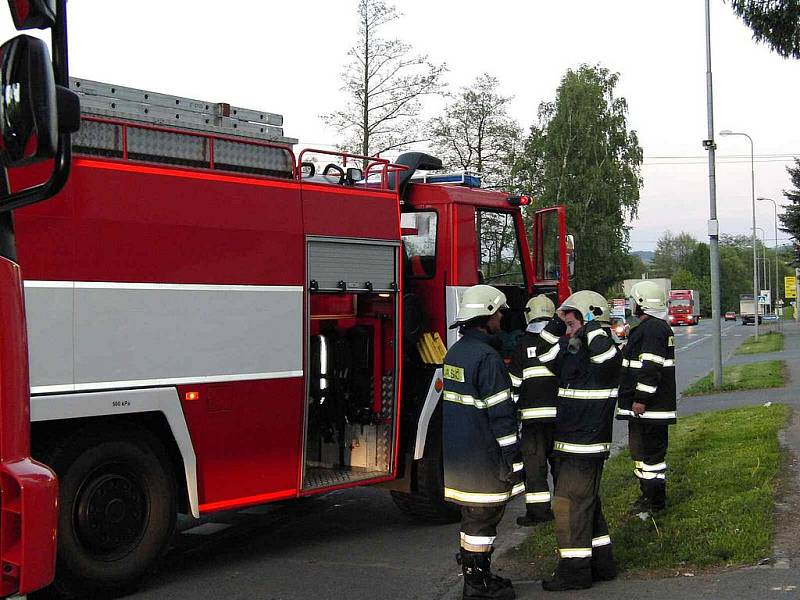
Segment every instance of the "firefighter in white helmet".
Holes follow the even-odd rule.
[[[608,457],[612,440],[612,430],[617,392],[616,386],[621,362],[621,355],[599,319],[607,319],[608,305],[604,297],[594,291],[579,291],[567,298],[559,309],[568,333],[559,342],[558,356],[541,358],[559,378],[558,407],[554,439],[555,486],[553,504],[559,560],[555,573],[542,583],[544,590],[553,591],[589,588],[594,581],[614,579],[616,571],[607,524],[602,511],[599,490],[604,462]]]
[[[635,513],[663,510],[666,506],[666,455],[668,444],[668,425],[676,422],[676,388],[674,339],[672,329],[666,321],[667,306],[665,289],[653,282],[644,280],[631,287],[632,311],[640,320],[640,324],[632,330],[624,349],[617,415],[618,419],[628,420],[629,448],[635,467],[634,472],[639,481],[641,494],[630,510]]]
[[[521,446],[525,472],[525,515],[517,517],[517,525],[530,526],[553,520],[551,505],[551,494],[548,482],[548,465],[551,461],[553,446],[553,436],[557,410],[558,378],[539,358],[549,352],[558,352],[558,340],[565,334],[566,328],[563,321],[551,319],[555,313],[554,303],[544,294],[530,298],[525,309],[525,316],[528,323],[526,331],[517,343],[509,369],[521,427]]]
[[[497,526],[511,497],[524,491],[524,473],[517,432],[518,428],[508,372],[498,351],[500,343],[495,334],[499,332],[503,309],[507,308],[505,295],[493,286],[477,285],[466,290],[460,302],[458,318],[451,328],[460,327],[461,337],[447,352],[444,365],[443,420],[444,497],[461,506],[460,551],[457,557],[463,569],[464,581],[463,597],[473,599],[510,599],[516,597],[510,580],[491,574],[491,557]]]

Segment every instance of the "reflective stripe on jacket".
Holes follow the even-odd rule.
[[[566,329],[561,319],[549,321],[542,332],[538,334],[527,332],[521,337],[515,349],[509,368],[519,419],[525,421],[534,419],[538,422],[554,422],[557,414],[558,378],[548,366],[548,362],[543,363],[539,357],[546,356],[555,347],[557,353],[558,341],[564,334]]]
[[[524,491],[524,484],[517,485],[514,490],[509,482],[511,472],[522,469],[515,407],[511,394],[511,383],[503,361],[492,343],[496,339],[475,327],[463,331],[463,337],[452,346],[445,356],[443,404],[443,446],[445,497],[459,504],[472,505],[493,505],[505,503],[511,496]]]
[[[603,329],[597,321],[591,321],[575,334],[580,341],[580,348],[572,353],[565,337],[560,341],[558,355],[552,367],[559,377],[558,408],[554,438],[554,452],[563,456],[577,456],[601,459],[607,458],[611,447],[614,412],[617,396],[617,384],[622,357],[608,332]]]
[[[664,320],[653,317],[648,317],[632,330],[627,343],[623,350],[623,359],[619,390],[619,405],[616,418],[623,419],[640,418],[652,423],[676,423],[676,389],[674,337],[672,329]],[[645,405],[645,412],[637,417],[633,414],[632,405],[635,401]]]

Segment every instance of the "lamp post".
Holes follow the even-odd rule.
[[[720,283],[719,234],[719,223],[717,218],[716,197],[715,157],[716,144],[714,138],[713,82],[712,75],[711,50],[710,0],[705,0],[706,80],[707,138],[703,140],[703,146],[708,152],[709,202],[709,218],[708,223],[712,320],[712,329],[713,371],[714,387],[718,389],[722,386],[722,363]]]
[[[756,201],[768,201],[773,204],[774,212],[774,220],[775,242],[774,249],[775,257],[775,289],[773,293],[776,297],[773,301],[773,311],[777,316],[776,302],[780,287],[778,267],[778,261],[777,230],[778,232],[777,223],[777,203],[773,198],[760,197]]]
[[[761,233],[762,249],[762,258],[758,259],[764,262],[765,264],[764,270],[761,271],[761,289],[771,289],[771,282],[769,282],[767,277],[770,273],[769,266],[769,262],[766,256],[765,234],[765,230],[761,227],[755,227]],[[770,277],[771,280],[771,274]]]
[[[757,259],[756,230],[756,215],[755,206],[756,200],[754,184],[754,146],[752,138],[748,134],[741,132],[736,132],[729,130],[722,130],[719,135],[726,136],[741,136],[745,137],[749,140],[751,148],[751,184],[752,206],[752,234],[753,256],[753,291],[755,307],[754,323],[755,331],[755,339],[758,340],[759,333],[758,320],[758,308],[757,304],[758,298]]]

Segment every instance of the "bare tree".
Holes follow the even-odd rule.
[[[495,77],[485,73],[478,77],[471,86],[463,88],[446,108],[443,115],[432,119],[429,125],[434,148],[446,167],[477,171],[483,175],[485,186],[509,186],[512,167],[521,142],[522,129],[507,113],[507,106],[512,98],[500,95],[497,90],[499,83]]]
[[[350,60],[348,67],[342,72],[343,88],[349,97],[345,108],[322,116],[325,122],[348,136],[340,146],[344,150],[365,155],[373,155],[404,147],[423,140],[418,115],[421,108],[420,97],[441,92],[442,88],[441,76],[446,69],[445,65],[432,64],[426,55],[412,55],[411,46],[397,39],[386,40],[380,37],[380,28],[402,16],[395,7],[381,0],[360,0],[358,6],[359,25],[358,40],[348,53]]]

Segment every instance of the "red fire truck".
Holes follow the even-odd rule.
[[[447,520],[458,513],[442,497],[439,399],[443,353],[457,334],[446,327],[455,319],[460,292],[482,281],[504,290],[511,306],[502,337],[508,353],[525,326],[522,309],[532,293],[549,293],[555,301],[569,294],[570,254],[563,206],[532,212],[531,249],[522,211],[529,198],[478,188],[474,176],[461,174],[457,182],[428,171],[441,169],[441,161],[421,153],[403,154],[395,161],[315,150],[293,151],[296,140],[284,136],[279,115],[82,80],[70,81],[81,100],[82,128],[73,138],[74,162],[66,187],[49,202],[19,210],[15,217],[28,314],[32,433],[35,456],[54,468],[61,482],[56,589],[65,592],[125,588],[137,581],[166,546],[180,511],[197,517],[216,511],[305,496],[357,485],[385,483],[402,509],[421,517]]]
[[[30,36],[18,36],[0,46],[0,167],[3,171],[0,177],[0,562],[2,570],[0,597],[24,595],[52,582],[55,560],[58,486],[54,472],[31,458],[30,441],[28,350],[26,336],[26,318],[20,269],[16,262],[16,248],[11,211],[47,199],[59,190],[67,178],[70,164],[69,133],[76,129],[79,119],[78,99],[69,90],[66,45],[66,0],[10,0],[9,5],[16,29],[51,29],[52,63],[46,42]],[[18,169],[38,168],[41,176],[36,183],[23,189],[10,187],[9,180]]]

